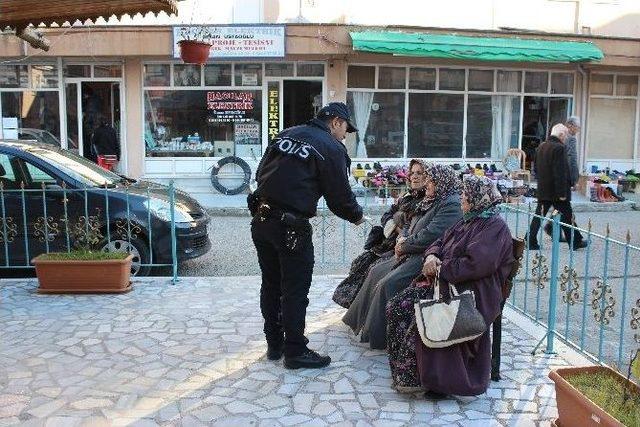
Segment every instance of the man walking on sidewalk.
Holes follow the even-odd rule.
[[[568,135],[564,143],[566,147],[569,169],[571,190],[573,191],[578,183],[579,175],[579,171],[577,149],[577,135],[581,128],[581,122],[579,116],[572,116],[566,121],[566,126],[568,130]],[[551,237],[552,232],[552,227],[551,222],[547,222],[544,227],[545,232]],[[566,242],[565,238],[561,234],[560,241],[562,242]],[[572,221],[572,225],[576,227],[575,216]]]
[[[552,207],[561,213],[560,221],[565,224],[572,224],[573,214],[571,204],[571,180],[566,146],[564,142],[568,134],[568,128],[562,124],[557,124],[552,129],[550,138],[539,146],[536,156],[535,171],[538,178],[538,199],[535,214],[544,217]],[[528,235],[529,249],[535,250],[540,249],[537,238],[541,220],[536,215],[531,223]],[[574,230],[573,235],[573,249],[585,248],[587,244],[579,230]],[[571,242],[571,231],[569,227],[563,226],[562,231],[567,242]]]

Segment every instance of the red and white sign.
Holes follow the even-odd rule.
[[[285,56],[285,25],[269,25],[267,26],[173,26],[173,51],[175,59],[181,57],[178,42],[185,39],[198,40],[212,43],[208,58],[281,58]]]

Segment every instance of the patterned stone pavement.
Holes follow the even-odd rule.
[[[157,425],[180,426],[224,425],[229,426],[331,425],[358,426],[445,425],[468,426],[546,426],[556,415],[553,385],[546,376],[550,368],[569,365],[568,356],[529,355],[538,340],[515,324],[524,322],[514,311],[506,311],[503,341],[503,380],[492,384],[487,393],[478,397],[460,397],[438,402],[427,401],[419,395],[401,395],[390,389],[390,375],[385,352],[371,351],[355,340],[340,318],[344,310],[332,303],[330,297],[339,278],[328,276],[315,277],[311,293],[307,329],[311,347],[329,353],[334,361],[327,369],[288,371],[280,363],[265,360],[258,299],[259,277],[185,278],[176,286],[161,278],[136,280],[133,291],[124,295],[64,296],[38,295],[35,280],[0,280],[0,425],[47,426],[153,426]]]

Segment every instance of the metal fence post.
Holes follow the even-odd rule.
[[[172,260],[172,284],[175,285],[177,281],[177,244],[176,240],[175,219],[175,193],[174,180],[172,179],[169,184],[169,194],[171,229],[171,238]]]
[[[552,238],[551,272],[549,291],[549,306],[547,324],[548,329],[547,336],[547,340],[545,353],[550,354],[554,353],[554,342],[556,323],[558,276],[559,264],[560,225],[559,214],[553,215]]]

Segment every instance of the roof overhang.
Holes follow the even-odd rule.
[[[49,0],[44,7],[42,0],[2,0],[0,4],[0,32],[8,27],[15,30],[17,36],[27,41],[33,46],[44,50],[48,50],[49,45],[47,40],[30,26],[34,27],[56,25],[61,26],[66,23],[72,24],[77,21],[84,22],[88,20],[93,21],[101,17],[107,19],[115,15],[118,19],[125,15],[130,15],[165,12],[169,14],[177,14],[177,8],[175,0]]]
[[[526,62],[550,62],[567,63],[597,61],[604,59],[604,53],[591,42],[563,41],[516,37],[476,37],[451,34],[438,34],[410,33],[386,31],[365,31],[363,32],[350,32],[353,45],[353,50],[407,56],[416,56],[465,60]]]

